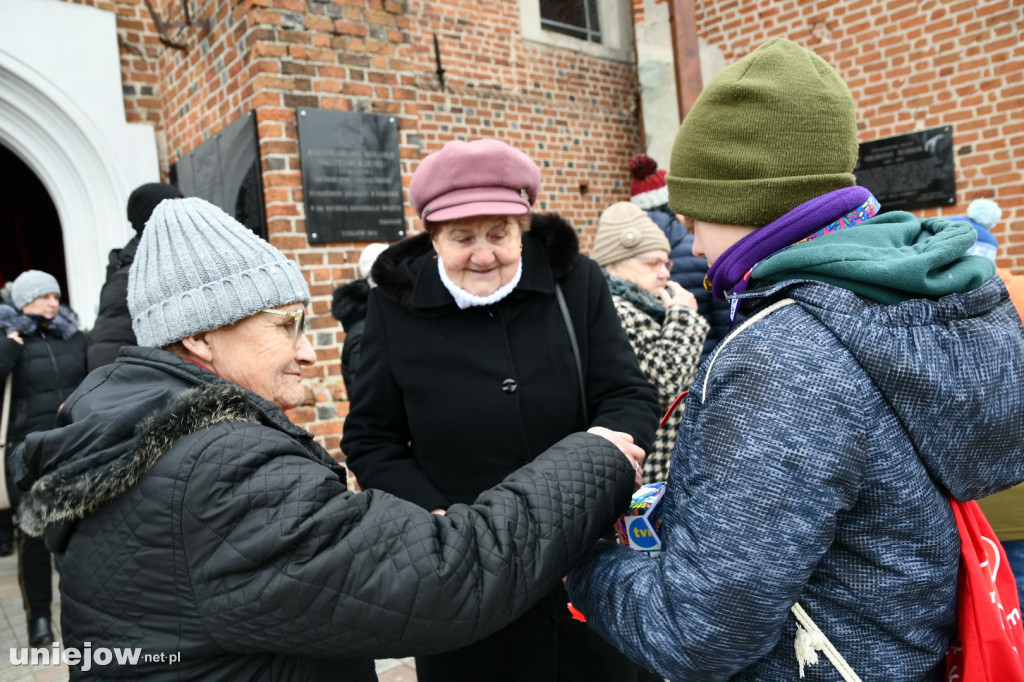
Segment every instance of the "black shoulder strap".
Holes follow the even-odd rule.
[[[582,368],[581,357],[576,336],[572,322],[560,284],[556,281],[555,286],[555,295],[565,324],[569,339],[575,362],[579,387],[583,418],[585,423],[589,426],[589,415],[588,413],[584,378]]]

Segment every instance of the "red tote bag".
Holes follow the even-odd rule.
[[[1024,635],[1016,584],[1003,549],[976,501],[962,502],[950,499],[962,542],[958,590],[958,615],[959,635],[947,656],[947,682],[1024,682]]]

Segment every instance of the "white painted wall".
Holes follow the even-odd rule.
[[[127,221],[125,206],[129,192],[140,184],[160,180],[155,133],[150,125],[125,123],[115,16],[110,12],[54,0],[0,0],[0,142],[16,153],[42,179],[57,209],[63,232],[69,288],[84,327],[90,327],[95,318],[109,249],[122,246],[133,234]]]
[[[681,120],[679,116],[669,9],[668,3],[644,0],[644,21],[635,25],[638,79],[640,83],[644,129],[646,138],[646,152],[658,163],[659,167],[668,170],[672,145]],[[706,83],[726,65],[721,50],[700,38],[699,43],[702,83]]]

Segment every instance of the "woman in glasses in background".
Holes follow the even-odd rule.
[[[605,270],[614,304],[643,372],[657,389],[663,413],[668,410],[682,391],[688,388],[694,377],[709,328],[705,319],[698,314],[695,296],[670,278],[669,242],[664,233],[643,209],[628,201],[611,204],[601,215],[591,256]],[[682,415],[681,404],[656,434],[655,449],[649,453],[645,468],[645,481],[667,480],[670,461]]]

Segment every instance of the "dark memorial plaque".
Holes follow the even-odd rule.
[[[306,212],[307,236],[310,243],[349,241],[393,241],[405,235],[397,119],[388,115],[300,108],[297,115],[301,164]]]
[[[854,171],[858,185],[868,188],[880,202],[882,211],[899,210],[910,210],[955,204],[956,188],[953,149],[952,126],[946,126],[860,143],[858,161]]]
[[[250,111],[201,144],[190,153],[179,158],[171,169],[171,181],[184,195],[202,198],[219,207],[265,240],[267,232],[255,112]]]

